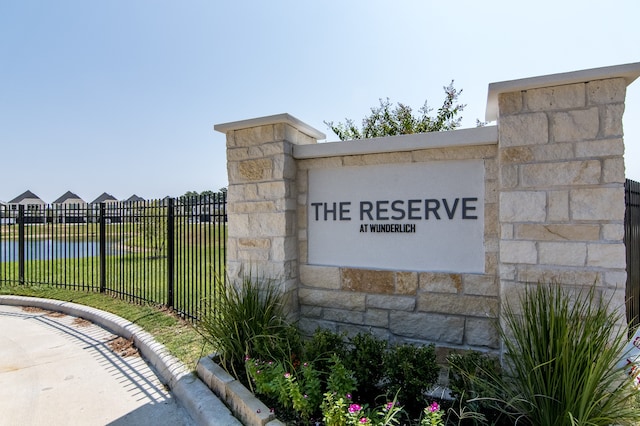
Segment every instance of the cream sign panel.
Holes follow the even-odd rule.
[[[385,165],[313,170],[309,171],[308,224],[309,264],[398,270],[473,273],[484,273],[484,165],[482,160],[448,161],[399,165]]]

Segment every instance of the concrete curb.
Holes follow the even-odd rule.
[[[242,426],[241,422],[232,415],[230,411],[197,376],[190,372],[184,364],[169,353],[167,349],[139,326],[116,315],[97,309],[74,303],[41,298],[3,295],[0,299],[0,304],[15,306],[27,306],[61,312],[91,321],[126,339],[133,339],[135,345],[143,356],[154,368],[161,378],[168,386],[179,401],[198,425],[207,426]]]
[[[241,383],[235,379],[217,364],[212,361],[211,357],[204,357],[199,360],[197,368],[197,373],[201,380],[219,397],[226,402],[236,416],[247,426],[285,426],[282,422],[276,418],[274,413]]]

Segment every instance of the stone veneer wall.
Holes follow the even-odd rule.
[[[498,185],[497,146],[495,141],[490,144],[477,146],[429,148],[310,159],[298,161],[298,222],[300,273],[299,299],[301,328],[310,334],[318,327],[347,332],[371,331],[377,336],[393,341],[437,342],[439,346],[497,348],[499,343],[495,331],[494,323],[499,314],[498,243],[499,234],[497,194]],[[316,266],[307,264],[307,181],[308,171],[315,168],[358,166],[385,164],[425,163],[438,161],[483,159],[485,166],[485,224],[485,274],[467,274],[357,269],[345,267]],[[424,135],[424,146],[429,146],[430,138],[438,135]]]
[[[622,120],[627,81],[623,78],[614,78],[499,94],[500,220],[501,224],[500,259],[501,292],[504,300],[515,304],[516,296],[527,283],[555,281],[567,286],[587,286],[595,284],[613,297],[616,305],[624,311],[626,275],[626,258],[624,242],[624,150]]]
[[[289,297],[293,312],[297,314],[298,263],[296,217],[297,200],[296,187],[296,163],[292,156],[293,145],[315,143],[324,135],[287,114],[276,116],[218,125],[213,128],[226,134],[227,154],[227,164],[229,180],[227,199],[228,226],[226,271],[229,278],[236,282],[249,275],[255,278],[277,279],[283,286],[283,290]]]
[[[218,125],[214,127],[227,135],[229,185],[227,269],[231,279],[240,277],[249,268],[256,274],[281,279],[303,329],[310,334],[319,326],[352,333],[369,330],[390,340],[435,343],[446,352],[451,349],[475,349],[497,352],[501,346],[494,328],[504,303],[517,303],[517,295],[528,285],[552,280],[573,288],[596,284],[624,312],[625,303],[626,263],[624,242],[624,151],[622,124],[626,87],[640,75],[640,63],[491,84],[486,118],[497,121],[499,126],[423,135],[411,135],[394,139],[395,146],[364,141],[316,144],[323,134],[287,114]],[[455,160],[483,158],[485,166],[485,273],[468,274],[375,270],[307,265],[307,205],[308,173],[311,169]],[[459,138],[472,140],[460,147]]]

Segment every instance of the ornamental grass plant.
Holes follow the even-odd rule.
[[[637,392],[623,367],[618,365],[627,339],[625,326],[620,313],[612,309],[610,302],[594,285],[588,289],[570,291],[556,284],[540,284],[530,288],[521,295],[519,309],[507,304],[504,313],[504,325],[500,331],[505,347],[506,372],[503,376],[481,381],[486,395],[498,401],[496,407],[508,412],[515,424],[539,426],[584,426],[640,425],[640,408],[635,401]]]
[[[197,331],[213,346],[219,362],[225,369],[237,379],[246,381],[241,373],[245,373],[244,362],[247,356],[275,359],[290,359],[292,353],[296,353],[300,340],[296,328],[287,321],[286,300],[280,289],[277,280],[271,278],[257,277],[247,274],[238,283],[231,280],[218,280],[221,289],[217,299],[210,301],[212,305],[207,314],[196,324]]]
[[[447,356],[450,395],[454,400],[455,409],[451,409],[452,414],[464,421],[464,425],[479,425],[506,426],[512,424],[511,420],[492,406],[492,400],[483,398],[487,387],[482,384],[488,380],[502,378],[502,369],[499,360],[496,356],[474,351],[463,353],[452,353]]]

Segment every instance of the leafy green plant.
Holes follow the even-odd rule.
[[[238,373],[244,371],[244,361],[247,356],[256,358],[289,360],[298,349],[299,342],[297,330],[286,319],[287,314],[285,300],[275,280],[267,278],[257,278],[247,275],[238,283],[234,283],[229,280],[219,280],[221,288],[219,299],[211,302],[213,306],[196,325],[196,329],[215,349],[221,364],[227,371],[238,379],[242,378]]]
[[[331,358],[331,366],[329,375],[327,381],[327,390],[340,395],[351,395],[356,388],[357,382],[353,372],[347,368],[345,366],[338,356],[334,354]]]
[[[421,426],[444,426],[444,422],[443,418],[444,414],[437,402],[434,402],[428,406],[424,408],[423,412],[423,416],[420,423]]]
[[[320,379],[320,372],[314,368],[312,363],[305,362],[296,369],[290,370],[291,364],[280,361],[265,361],[246,358],[245,365],[254,393],[276,399],[285,409],[293,409],[299,417],[306,421],[314,414],[319,414],[322,401],[322,391],[323,385]],[[328,392],[334,395],[350,395],[355,388],[356,382],[351,371],[345,368],[342,361],[334,354],[331,358],[330,373],[326,385]]]
[[[396,399],[383,405],[376,410],[372,410],[368,409],[367,405],[361,405],[352,401],[350,394],[343,395],[328,391],[330,392],[325,393],[322,405],[323,419],[326,426],[360,426],[364,425],[379,426],[389,426],[398,425],[400,421],[399,417],[402,415],[402,408],[397,404]]]
[[[426,102],[415,116],[411,107],[400,103],[393,109],[389,99],[384,100],[379,99],[380,106],[371,108],[371,114],[362,119],[362,125],[360,129],[351,119],[346,119],[345,123],[324,122],[342,140],[361,139],[408,134],[453,130],[459,127],[462,119],[459,115],[464,109],[466,105],[457,103],[462,91],[455,89],[453,79],[448,86],[444,87],[445,97],[442,106],[438,108],[435,116],[429,115],[433,110]]]
[[[322,406],[323,418],[325,424],[335,426],[347,426],[347,409],[349,401],[346,395],[335,393],[331,391],[327,391],[324,395]]]
[[[380,385],[383,377],[383,371],[380,367],[383,363],[384,359],[384,355],[388,345],[385,340],[379,339],[370,333],[359,333],[349,340],[351,347],[345,361],[346,367],[353,371],[358,383],[357,390],[354,392],[357,398],[363,400],[374,401],[381,393]]]
[[[509,374],[501,378],[494,378],[487,383],[495,387],[490,391],[501,398],[499,406],[507,409],[511,415],[521,423],[544,426],[604,425],[637,425],[640,421],[640,407],[634,403],[636,391],[631,385],[623,367],[617,366],[626,342],[626,329],[620,326],[622,320],[620,314],[611,308],[608,300],[596,291],[595,285],[586,290],[570,292],[555,284],[540,284],[529,289],[521,296],[519,310],[510,304],[506,306],[504,314],[504,326],[501,331]]]
[[[329,374],[332,356],[335,355],[340,359],[344,360],[348,352],[346,343],[347,339],[346,333],[339,333],[326,329],[318,328],[309,340],[305,341],[303,345],[303,358],[313,363],[316,369],[320,371],[322,380],[326,382]]]
[[[293,409],[299,413],[303,419],[308,420],[313,413],[316,412],[321,401],[320,381],[318,372],[309,363],[304,363],[299,373],[300,378],[299,382],[291,373],[285,373],[285,377],[288,394],[291,399]]]
[[[389,348],[386,343],[374,337],[369,333],[358,334],[348,340],[350,350],[346,350],[345,335],[326,330],[318,329],[304,347],[317,359],[322,361],[322,372],[314,361],[306,361],[307,351],[302,351],[301,361],[281,358],[268,361],[247,358],[245,366],[253,390],[275,408],[279,418],[286,418],[288,424],[307,424],[322,417],[326,425],[377,425],[420,424],[430,425],[459,424],[486,424],[484,416],[459,403],[459,410],[441,408],[437,402],[428,402],[426,393],[437,380],[439,368],[435,362],[435,346],[396,345]],[[368,375],[367,368],[380,371],[374,380],[379,384],[380,395],[375,395],[365,398],[358,389],[364,381],[348,365],[360,366],[360,373]],[[470,371],[476,371],[478,365],[486,365],[497,368],[492,358],[477,353],[460,357],[463,361],[455,363]],[[474,388],[467,380],[474,380],[467,375],[458,379],[461,387]],[[395,395],[393,401],[382,404],[375,399],[381,395]],[[354,362],[351,357],[362,357]],[[398,402],[402,397],[403,406]]]
[[[245,363],[245,367],[250,380],[249,384],[253,393],[274,398],[286,407],[289,400],[287,389],[285,382],[285,376],[286,370],[282,362],[272,361],[264,361],[247,357]]]
[[[397,400],[397,394],[392,401],[386,403],[379,408],[376,414],[378,419],[380,419],[379,424],[384,425],[398,425],[400,421],[399,416],[403,413],[402,408],[398,405]]]
[[[385,388],[392,393],[397,393],[400,402],[411,416],[418,417],[423,407],[427,406],[427,397],[426,392],[431,389],[438,379],[439,367],[436,362],[435,345],[420,346],[407,344],[398,344],[390,347],[385,356],[383,365],[385,376]]]

